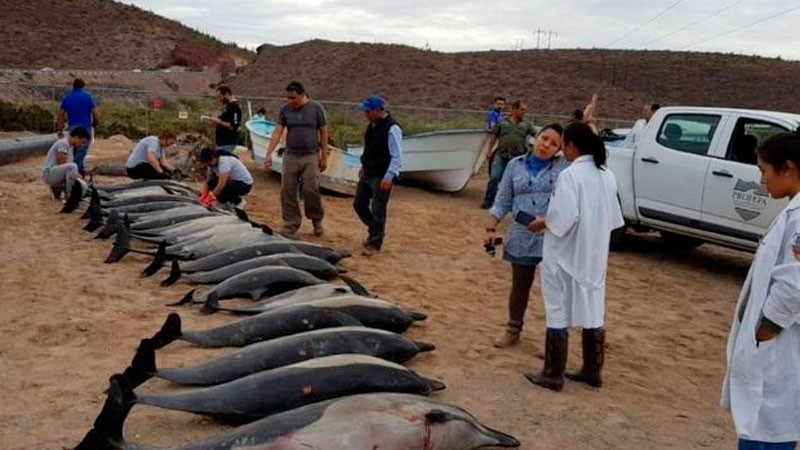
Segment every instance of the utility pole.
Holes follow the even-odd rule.
[[[542,45],[542,37],[546,35],[547,37],[547,50],[551,49],[551,46],[553,37],[558,37],[558,33],[551,30],[543,30],[539,27],[537,27],[537,30],[533,33],[536,37],[536,50],[540,49]]]

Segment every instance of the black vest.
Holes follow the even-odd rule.
[[[363,169],[366,176],[377,177],[383,177],[388,169],[391,159],[388,142],[390,128],[394,125],[399,125],[389,114],[386,117],[368,125],[365,133],[364,144],[364,149],[361,159]]]

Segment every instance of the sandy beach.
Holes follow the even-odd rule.
[[[489,258],[481,248],[487,212],[478,208],[485,184],[483,173],[459,194],[441,194],[403,185],[396,188],[390,203],[387,237],[383,253],[367,257],[359,250],[366,231],[352,210],[350,197],[324,196],[326,236],[314,239],[309,221],[305,221],[300,236],[354,253],[343,264],[353,276],[379,296],[430,315],[428,320],[409,329],[409,337],[437,344],[437,350],[414,358],[408,366],[424,375],[444,380],[448,388],[435,397],[466,408],[487,425],[513,434],[523,442],[522,449],[732,449],[736,438],[728,413],[718,407],[720,387],[725,367],[724,347],[736,297],[753,255],[706,244],[692,251],[671,250],[653,234],[630,235],[622,250],[611,253],[607,289],[607,353],[604,387],[600,390],[569,382],[559,394],[533,386],[523,378],[522,372],[541,368],[544,344],[544,318],[538,282],[534,286],[521,345],[501,351],[490,344],[504,326],[511,268],[499,257]],[[141,280],[139,274],[149,258],[130,254],[118,264],[102,264],[112,244],[82,230],[79,214],[63,215],[40,178],[41,157],[0,167],[0,367],[0,450],[73,448],[90,428],[104,400],[108,377],[126,368],[140,339],[155,332],[171,310],[181,312],[186,328],[203,328],[233,319],[227,315],[202,316],[194,309],[165,307],[191,289],[185,283],[162,289],[158,283],[167,273]],[[125,426],[127,440],[150,445],[178,444],[210,436],[231,428],[200,416],[136,406]],[[251,165],[257,187],[248,197],[248,213],[255,219],[279,227],[279,179]],[[191,363],[230,351],[199,349],[179,341],[158,352],[158,366],[169,367]],[[130,149],[124,138],[95,142],[89,162],[124,154]],[[580,365],[580,332],[571,333],[569,368]],[[152,380],[140,388],[147,391],[176,389],[162,380]]]

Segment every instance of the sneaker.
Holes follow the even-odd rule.
[[[380,247],[373,244],[368,241],[365,241],[362,245],[365,250],[365,254],[366,253],[370,254],[380,252]]]
[[[51,191],[54,197],[54,199],[59,200],[61,199],[63,191],[63,189],[59,187],[51,187]]]
[[[321,219],[318,221],[314,221],[313,224],[313,232],[314,236],[319,237],[323,236],[324,232],[324,230]]]
[[[247,204],[246,200],[243,197],[238,204],[233,205],[234,208],[244,211]]]

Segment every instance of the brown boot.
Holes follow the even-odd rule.
[[[580,371],[564,373],[566,377],[571,380],[585,383],[598,388],[602,387],[602,382],[601,373],[604,362],[604,354],[605,332],[603,328],[597,328],[593,329],[583,329],[582,338],[583,365]]]
[[[507,348],[515,345],[519,342],[522,329],[521,324],[516,324],[508,323],[502,336],[493,342],[494,347],[499,348]]]
[[[559,392],[563,389],[564,379],[564,372],[566,367],[568,344],[568,333],[566,329],[552,329],[548,328],[546,338],[545,361],[544,367],[540,373],[526,373],[525,376],[529,381],[539,386]]]

